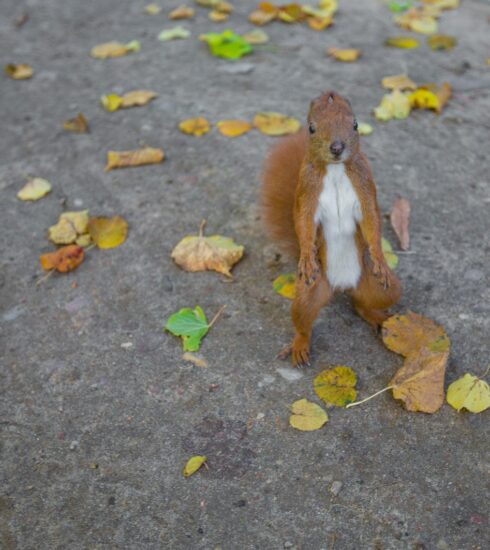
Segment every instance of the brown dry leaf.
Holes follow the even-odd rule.
[[[269,37],[266,32],[260,29],[255,29],[242,35],[243,39],[250,44],[254,45],[267,43],[269,41]]]
[[[49,271],[54,269],[59,272],[64,273],[74,270],[84,260],[84,251],[82,247],[75,245],[69,245],[58,249],[54,252],[43,254],[39,257],[41,265],[44,270]]]
[[[209,131],[210,127],[209,123],[206,119],[202,117],[197,117],[199,118],[187,119],[180,122],[178,128],[184,133],[196,136],[201,136],[205,134]]]
[[[261,2],[256,10],[249,15],[249,21],[254,24],[260,26],[264,25],[272,21],[277,17],[279,13],[279,9],[270,2]]]
[[[211,21],[216,22],[223,22],[228,20],[230,14],[216,10],[212,10],[208,13],[208,17]]]
[[[33,75],[33,68],[26,64],[16,64],[10,63],[4,66],[4,70],[7,75],[11,78],[15,80],[30,79]]]
[[[354,62],[359,58],[361,54],[361,50],[352,48],[348,49],[341,49],[333,47],[327,50],[327,54],[332,57],[338,61],[345,62]]]
[[[258,130],[267,135],[274,136],[278,136],[297,132],[300,128],[300,122],[296,119],[284,115],[276,112],[261,112],[254,117],[253,124]]]
[[[201,356],[191,352],[185,352],[182,357],[183,360],[193,363],[196,366],[202,368],[208,368],[209,365],[207,361]]]
[[[388,349],[406,357],[424,348],[434,352],[444,352],[449,351],[450,345],[450,341],[443,327],[437,324],[430,319],[410,311],[405,315],[395,315],[386,320],[383,324],[382,329],[383,342]]]
[[[308,17],[307,22],[309,26],[312,30],[319,31],[323,30],[328,27],[332,25],[333,19],[331,15],[323,17]]]
[[[422,85],[410,95],[409,99],[412,108],[428,109],[433,110],[440,114],[443,108],[451,96],[452,92],[450,85],[448,83],[444,83],[440,86],[432,83]]]
[[[82,113],[78,113],[76,117],[68,120],[63,123],[63,127],[65,130],[77,133],[89,133],[89,128],[88,123],[86,119]]]
[[[164,160],[165,156],[164,151],[158,148],[145,147],[141,149],[128,151],[109,151],[107,154],[107,163],[105,169],[107,171],[117,168],[121,168],[160,163]]]
[[[248,122],[243,120],[221,120],[216,125],[220,133],[225,136],[233,138],[242,135],[246,133],[252,129],[252,125]]]
[[[384,88],[393,90],[395,89],[402,90],[411,89],[413,90],[417,88],[417,85],[405,74],[401,74],[399,75],[387,76],[382,79],[381,83]]]
[[[399,241],[400,247],[403,250],[408,250],[410,238],[409,231],[410,208],[410,204],[408,200],[400,197],[395,200],[390,213],[390,221]]]
[[[392,388],[393,398],[402,400],[406,409],[415,412],[435,413],[444,403],[444,380],[445,370],[449,355],[449,351],[441,352],[432,352],[425,347],[407,357],[403,365],[397,372],[388,385]]]
[[[139,50],[140,46],[138,41],[133,41],[126,44],[121,43],[116,41],[111,41],[113,42],[104,43],[96,46],[92,48],[91,52],[91,56],[95,58],[102,59],[124,56],[130,52]]]
[[[427,38],[427,42],[429,46],[432,50],[448,50],[454,48],[457,42],[456,38],[446,35],[433,35]]]
[[[203,230],[205,222],[201,223],[199,235],[184,237],[175,247],[172,252],[171,257],[182,269],[192,272],[210,270],[216,271],[228,277],[232,277],[230,270],[242,257],[244,252],[244,247],[235,243],[232,239],[218,235],[208,237],[204,237]]]
[[[126,93],[121,97],[121,108],[127,108],[135,106],[141,106],[145,105],[153,99],[159,96],[157,93],[149,90],[137,90]]]
[[[169,19],[174,20],[185,19],[192,18],[194,15],[194,9],[185,5],[181,5],[170,12],[169,17]]]
[[[128,228],[127,222],[122,218],[118,216],[111,217],[113,218],[101,217],[91,217],[88,224],[88,231],[93,242],[101,249],[108,249],[120,246],[126,239]]]

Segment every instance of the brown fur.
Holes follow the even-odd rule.
[[[270,152],[264,167],[261,203],[264,222],[271,236],[286,246],[298,261],[298,276],[296,286],[296,296],[292,306],[292,318],[296,331],[294,339],[278,356],[286,357],[291,353],[294,366],[309,364],[309,352],[312,326],[322,307],[327,305],[334,293],[326,276],[326,244],[322,229],[313,221],[329,163],[342,161],[361,205],[362,219],[358,226],[355,237],[361,268],[361,276],[357,287],[349,290],[356,312],[374,327],[379,327],[388,315],[385,310],[400,300],[401,286],[396,276],[387,266],[381,247],[381,219],[376,197],[376,189],[367,159],[360,150],[358,132],[353,128],[354,116],[349,102],[334,92],[327,92],[312,102],[308,118],[308,126],[313,132],[304,130],[279,142]],[[341,160],[333,154],[330,146],[335,141],[340,141],[346,146]]]

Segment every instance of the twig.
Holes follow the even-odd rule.
[[[354,406],[359,405],[373,398],[386,391],[394,388],[394,386],[388,386],[368,397],[362,400],[347,404],[345,408],[349,408]]]
[[[490,364],[489,364],[486,369],[484,373],[480,376],[483,378],[487,375],[490,370]]]
[[[204,228],[206,224],[206,220],[204,218],[201,222],[199,230],[199,236],[201,239],[204,235]]]
[[[220,308],[220,309],[212,319],[210,323],[208,325],[208,330],[211,328],[221,315],[224,310],[227,306],[228,305],[225,305]]]
[[[36,286],[38,286],[44,282],[54,273],[55,269],[53,269],[49,271],[44,275],[36,281]]]

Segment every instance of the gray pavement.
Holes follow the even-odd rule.
[[[272,292],[271,279],[295,266],[285,258],[274,266],[275,248],[264,237],[255,203],[262,160],[273,139],[254,131],[233,141],[214,131],[199,139],[181,134],[175,127],[185,117],[204,116],[214,123],[223,118],[250,118],[260,110],[275,110],[304,119],[309,101],[322,90],[332,87],[350,98],[360,120],[374,123],[376,132],[362,141],[375,173],[381,209],[386,213],[397,194],[407,197],[412,203],[411,252],[400,256],[399,274],[405,288],[400,310],[412,309],[443,324],[453,342],[447,384],[466,372],[481,373],[489,362],[489,166],[490,90],[488,2],[470,0],[441,18],[441,32],[457,36],[460,44],[451,52],[385,49],[384,38],[401,33],[380,1],[341,0],[335,26],[321,34],[304,26],[275,23],[266,27],[276,50],[260,49],[239,64],[211,57],[197,38],[200,33],[229,27],[240,33],[253,27],[245,19],[256,3],[235,0],[235,12],[225,26],[209,22],[204,9],[182,24],[193,32],[190,39],[166,43],[156,40],[159,31],[174,25],[163,15],[151,17],[141,13],[147,1],[2,0],[0,7],[0,63],[25,62],[35,67],[33,79],[18,82],[1,75],[0,179],[1,259],[0,547],[7,549],[342,549],[475,550],[489,548],[489,414],[459,414],[447,405],[434,415],[407,413],[388,393],[354,410],[330,410],[330,422],[318,432],[302,433],[287,427],[289,405],[303,396],[316,402],[311,381],[324,366],[346,364],[358,373],[360,397],[384,387],[403,359],[388,351],[341,297],[321,314],[314,333],[314,366],[293,381],[290,368],[273,357],[292,335],[288,301]],[[92,249],[76,272],[35,284],[41,275],[38,254],[52,249],[45,234],[64,209],[88,208],[93,215],[122,215],[130,224],[128,239],[121,247],[107,251]],[[381,77],[405,71],[416,81],[450,82],[456,93],[441,116],[416,111],[407,120],[375,124],[370,113],[382,97]],[[208,232],[228,235],[246,247],[246,256],[235,268],[232,284],[215,273],[184,273],[171,262],[170,251],[183,235],[195,232],[202,218],[208,219]],[[210,317],[225,303],[227,311],[201,344],[209,369],[183,362],[180,340],[161,331],[168,316],[179,308],[200,304]],[[104,173],[105,151],[137,148],[141,143],[164,148],[169,158],[160,165]],[[97,104],[100,94],[141,88],[152,89],[161,95],[146,107],[107,113]],[[91,47],[103,41],[140,39],[141,52],[103,62],[89,57]],[[53,182],[52,194],[36,203],[20,203],[15,195],[28,176],[41,176]],[[323,54],[331,46],[361,47],[365,54],[357,64],[337,64]],[[64,133],[60,124],[81,110],[90,122],[90,135]],[[184,480],[181,469],[192,454],[206,454],[209,467]],[[18,30],[12,22],[25,10],[30,19]],[[386,223],[384,234],[394,243],[395,237]],[[166,13],[179,2],[164,2]]]

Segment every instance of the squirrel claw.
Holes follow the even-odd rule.
[[[316,280],[320,272],[318,264],[316,261],[309,258],[301,258],[298,267],[298,278],[302,281],[304,281],[307,286],[311,286]]]
[[[292,351],[292,344],[288,344],[277,353],[276,358],[281,360],[285,360],[291,355]]]

